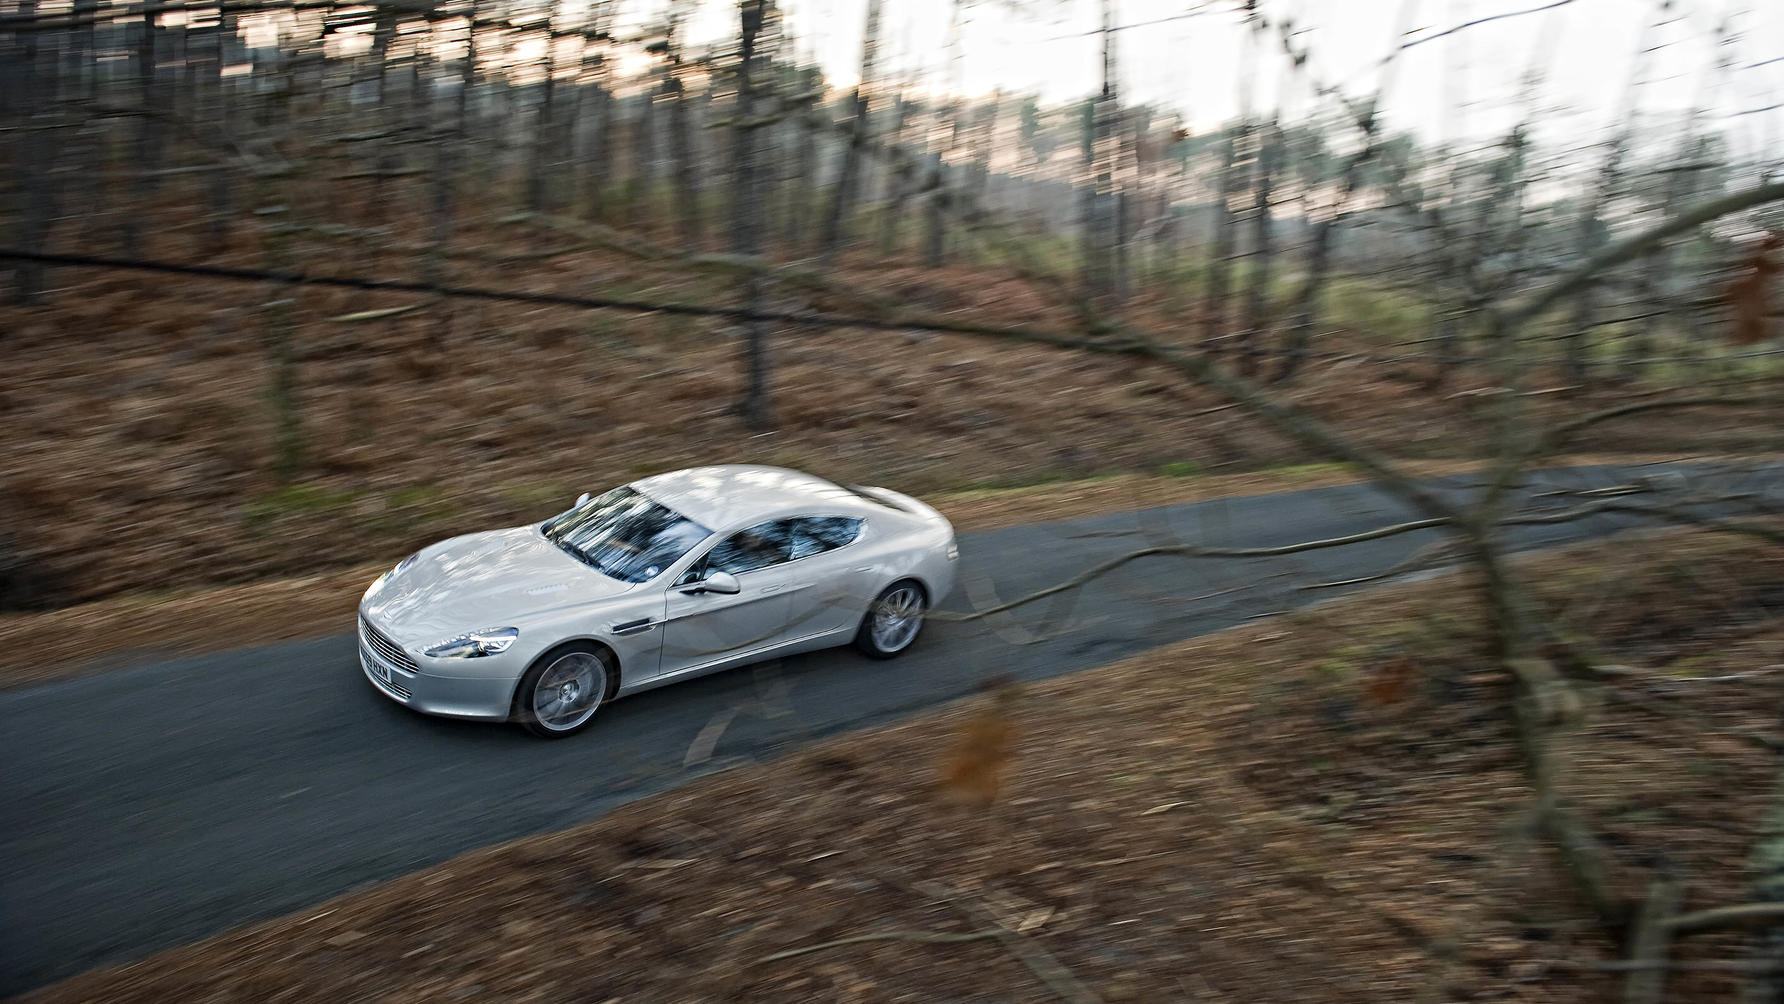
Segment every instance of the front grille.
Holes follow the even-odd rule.
[[[362,640],[373,653],[392,666],[410,673],[418,673],[419,666],[415,659],[391,639],[373,626],[362,616],[358,619]]]
[[[394,679],[386,680],[368,666],[367,677],[379,688],[405,701],[409,700],[412,696],[412,692]],[[369,649],[362,647],[362,655],[369,663],[373,660]]]

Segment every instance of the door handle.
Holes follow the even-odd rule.
[[[770,584],[762,587],[760,591],[765,594],[777,592],[783,588],[783,584]]]

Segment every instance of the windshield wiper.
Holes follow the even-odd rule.
[[[579,561],[598,571],[605,571],[593,559],[574,545],[560,537],[553,537],[547,534],[547,538],[563,551]]]

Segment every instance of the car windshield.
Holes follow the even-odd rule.
[[[610,577],[629,583],[642,583],[656,576],[711,534],[709,530],[627,486],[601,495],[544,522],[540,527],[544,536],[575,557]]]

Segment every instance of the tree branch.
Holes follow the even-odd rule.
[[[1733,928],[1764,926],[1784,921],[1784,902],[1771,902],[1724,906],[1671,917],[1663,923],[1673,936],[1678,937]]]
[[[1649,895],[1637,920],[1630,953],[1631,970],[1625,982],[1625,999],[1628,1004],[1659,1004],[1663,998],[1666,973],[1666,962],[1673,931],[1666,923],[1666,919],[1678,906],[1683,892],[1678,882],[1663,875],[1651,885]]]
[[[1702,204],[1623,240],[1603,250],[1529,301],[1505,316],[1501,325],[1504,331],[1513,332],[1564,298],[1592,283],[1601,271],[1637,259],[1668,238],[1690,230],[1726,215],[1773,201],[1784,200],[1784,181],[1760,185]]]
[[[1392,525],[1341,537],[1324,539],[1274,547],[1248,548],[1204,548],[1191,545],[1163,545],[1138,549],[1107,560],[1071,578],[1014,600],[978,610],[971,614],[959,615],[931,612],[930,618],[964,621],[976,620],[1019,607],[1082,585],[1132,561],[1153,556],[1179,556],[1201,558],[1264,558],[1281,556],[1369,541],[1415,531],[1448,525],[1451,521],[1440,517]]]
[[[1701,407],[1759,405],[1776,402],[1755,398],[1696,397],[1665,400],[1657,400],[1631,403],[1594,413],[1556,425],[1538,439],[1527,455],[1527,460],[1550,453],[1564,445],[1573,435],[1594,425],[1635,414],[1651,411]]]
[[[900,941],[941,944],[966,942],[1001,937],[1002,930],[987,930],[957,933],[914,930],[900,930],[851,936],[774,953],[760,959],[758,963],[767,963],[847,945],[879,941]]]

